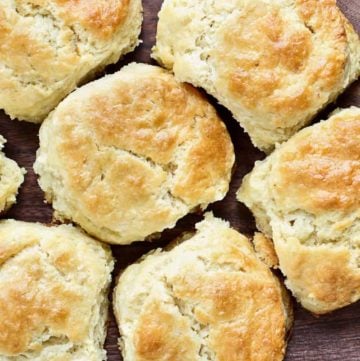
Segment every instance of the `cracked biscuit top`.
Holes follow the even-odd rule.
[[[64,361],[81,360],[96,361],[105,359],[105,352],[102,347],[105,340],[105,325],[108,304],[107,292],[111,279],[111,272],[113,268],[113,260],[109,248],[92,239],[76,228],[66,225],[55,227],[49,227],[39,224],[8,220],[0,222],[0,360],[5,361],[35,360],[40,361]]]
[[[271,174],[274,178],[273,183],[276,187],[273,193],[274,200],[282,210],[293,211],[300,208],[310,213],[317,214],[324,212],[339,211],[346,212],[357,211],[360,206],[360,109],[353,107],[334,114],[329,120],[321,123],[315,127],[310,127],[299,133],[288,143],[279,156],[277,164],[272,167]]]
[[[102,69],[108,64],[116,62],[120,56],[130,51],[137,45],[142,19],[142,9],[141,0],[3,0],[0,5],[0,109],[4,109],[11,117],[34,122],[41,122],[57,104],[80,83],[84,82],[96,72]]]
[[[204,207],[210,203],[221,199],[227,194],[234,158],[233,147],[226,129],[211,105],[191,86],[177,82],[171,74],[157,67],[141,64],[131,64],[119,72],[92,83],[78,90],[68,97],[43,124],[40,131],[40,147],[34,169],[40,176],[40,185],[60,217],[73,220],[90,233],[107,242],[118,244],[128,244],[173,226],[177,220],[199,206]]]
[[[186,0],[165,0],[160,13],[156,46],[152,55],[167,68],[171,68],[179,79],[203,88],[214,96],[233,113],[235,117],[249,134],[254,144],[261,149],[268,151],[272,149],[276,143],[286,140],[299,129],[309,122],[324,106],[335,99],[340,92],[360,75],[360,40],[352,26],[345,18],[336,4],[336,0],[229,0],[225,1],[213,0],[198,1]]]
[[[286,294],[279,282],[269,269],[257,256],[248,239],[229,227],[228,223],[207,214],[205,220],[198,224],[196,234],[167,251],[155,251],[128,268],[121,274],[114,292],[114,309],[121,335],[120,346],[125,361],[237,361],[242,360],[251,361],[282,360],[285,352],[287,331],[291,326],[291,311]]]

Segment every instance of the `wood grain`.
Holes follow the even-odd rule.
[[[333,361],[337,360],[346,361],[360,361],[360,302],[354,305],[320,318],[316,318],[295,304],[295,324],[288,348],[286,361]],[[51,222],[52,214],[51,207],[43,203],[43,195],[37,184],[32,168],[38,143],[38,126],[22,122],[12,121],[0,111],[0,131],[8,140],[5,150],[6,154],[28,170],[25,183],[21,189],[17,204],[4,217],[28,221]],[[233,227],[246,234],[252,234],[255,228],[253,218],[247,209],[235,200],[235,193],[241,182],[242,177],[251,169],[255,160],[261,159],[265,156],[253,147],[248,138],[226,110],[216,105],[215,100],[209,99],[217,108],[229,130],[236,149],[237,166],[231,185],[231,190],[226,198],[210,207],[216,215],[224,218],[230,221]],[[150,51],[155,39],[157,16],[162,0],[144,0],[144,21],[142,35],[143,43],[136,51],[114,66],[109,67],[106,72],[110,73],[120,69],[123,65],[133,61],[153,63],[150,58]],[[193,228],[194,224],[201,219],[201,215],[193,215],[181,220],[174,230],[166,231],[158,242],[150,244],[140,243],[123,247],[113,247],[113,251],[117,261],[115,276],[124,267],[152,248],[165,244],[174,237],[184,231]],[[332,105],[321,114],[325,117],[331,110],[338,106],[360,105],[360,82],[358,81]],[[111,316],[106,344],[109,361],[120,361],[121,357],[117,347],[118,332],[112,315]],[[339,4],[345,13],[360,32],[360,0],[340,0]]]

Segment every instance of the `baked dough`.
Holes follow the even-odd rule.
[[[0,212],[6,210],[12,206],[16,201],[16,196],[20,187],[24,180],[25,169],[19,167],[16,162],[6,157],[6,155],[1,151],[3,148],[6,142],[5,138],[0,135]]]
[[[326,105],[334,100],[360,73],[360,41],[352,26],[345,18],[337,6],[335,0],[210,0],[196,1],[190,0],[164,0],[159,17],[156,46],[153,51],[153,57],[166,67],[173,70],[178,79],[203,88],[232,112],[234,116],[249,134],[255,146],[268,152],[273,149],[275,143],[283,142],[305,125]]]
[[[325,121],[302,130],[263,161],[257,163],[253,171],[245,177],[237,198],[246,204],[254,213],[259,229],[273,239],[280,264],[280,268],[287,278],[286,284],[305,308],[319,315],[347,305],[358,300],[360,296],[360,118],[360,108],[353,107],[338,112]]]
[[[266,265],[258,259],[248,239],[229,227],[228,223],[207,214],[206,219],[196,225],[196,234],[167,251],[158,250],[146,256],[136,264],[130,266],[121,274],[114,292],[114,309],[121,335],[120,346],[124,361],[192,361],[196,360],[227,361],[243,361],[283,360],[286,344],[286,337],[292,321],[292,313],[287,296],[279,282]]]
[[[40,176],[39,183],[57,213],[56,217],[73,220],[88,232],[106,242],[117,244],[127,244],[147,237],[175,225],[176,221],[198,207],[206,207],[209,203],[222,199],[228,191],[234,157],[233,147],[226,129],[213,108],[199,92],[189,85],[181,84],[168,72],[158,67],[134,63],[124,68],[119,72],[84,86],[65,99],[43,124],[40,131],[40,147],[34,169]]]
[[[106,353],[103,347],[106,333],[105,326],[108,310],[108,302],[107,293],[111,279],[111,272],[113,268],[113,260],[109,248],[95,241],[76,228],[66,225],[50,227],[35,223],[28,223],[12,220],[0,221],[0,361],[100,361],[106,359]]]
[[[142,7],[141,0],[2,0],[0,4],[0,109],[4,109],[11,117],[34,122],[41,122],[56,105],[80,83],[84,82],[107,65],[118,61],[119,57],[133,50],[138,43],[142,19]]]

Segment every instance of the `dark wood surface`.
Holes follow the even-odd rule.
[[[304,310],[295,303],[295,322],[287,353],[286,361],[333,361],[337,360],[346,361],[360,361],[360,302],[356,304],[323,317],[317,318]],[[27,169],[26,180],[20,191],[17,204],[3,217],[29,221],[36,221],[48,223],[52,222],[52,211],[50,206],[44,204],[43,195],[37,184],[32,168],[38,143],[38,132],[39,126],[22,122],[12,121],[0,111],[0,133],[6,137],[8,141],[5,150],[6,154]],[[253,147],[248,138],[226,110],[217,106],[218,111],[224,120],[229,130],[236,149],[237,164],[235,173],[231,184],[231,190],[226,198],[210,207],[216,215],[229,220],[234,228],[246,234],[251,235],[255,228],[253,218],[247,209],[235,200],[235,193],[239,186],[244,175],[251,170],[255,160],[261,159],[265,156]],[[132,262],[150,249],[163,245],[182,232],[193,228],[194,224],[201,219],[201,215],[191,215],[180,221],[175,229],[164,232],[160,240],[154,243],[140,243],[129,246],[121,246],[113,247],[113,251],[117,261],[114,276],[118,274],[119,270]],[[150,51],[155,39],[157,15],[163,0],[143,0],[144,6],[144,21],[142,35],[143,42],[136,51],[114,66],[109,67],[105,72],[110,73],[119,69],[125,64],[133,61],[151,63]],[[333,109],[338,106],[360,105],[360,81],[358,81],[339,98],[336,104],[331,105],[321,114],[325,117]],[[109,361],[120,361],[121,357],[117,347],[118,331],[111,313],[106,344]],[[360,0],[340,0],[339,5],[360,33]],[[209,100],[216,106],[214,99]]]

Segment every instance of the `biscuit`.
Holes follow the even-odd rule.
[[[249,134],[255,146],[268,152],[272,150],[275,144],[285,141],[298,130],[310,122],[319,111],[332,101],[353,81],[360,75],[360,42],[359,37],[336,5],[336,0],[231,0],[227,1],[213,0],[200,1],[184,0],[165,0],[160,11],[156,45],[152,56],[167,68],[172,69],[178,79],[203,88],[232,112],[235,117]]]
[[[273,239],[281,270],[287,278],[286,284],[303,306],[316,314],[322,314],[350,304],[360,299],[360,115],[360,108],[354,107],[336,112],[328,120],[304,129],[278,148],[265,160],[257,163],[253,171],[245,177],[238,193],[238,199],[246,204],[254,213],[259,229]]]
[[[0,107],[12,118],[34,122],[41,122],[57,104],[79,84],[83,83],[109,64],[116,63],[121,56],[133,50],[138,43],[142,19],[142,5],[140,0],[21,0],[11,1],[5,0],[0,3]]]
[[[215,361],[245,360],[250,361],[270,360],[275,361],[283,359],[286,346],[286,337],[292,321],[292,313],[287,296],[278,280],[264,263],[258,259],[248,239],[236,231],[230,228],[228,223],[207,214],[205,220],[196,224],[196,234],[167,251],[158,250],[147,255],[136,264],[130,266],[120,275],[114,294],[114,310],[120,329],[120,346],[124,361],[170,360],[177,361],[210,360]]]
[[[119,72],[84,86],[65,99],[43,124],[40,131],[40,146],[34,168],[39,177],[39,184],[46,194],[47,201],[52,202],[57,218],[73,220],[91,234],[106,242],[117,244],[128,244],[174,226],[177,220],[199,207],[205,208],[209,203],[222,199],[228,191],[234,157],[233,147],[226,129],[213,108],[199,92],[189,85],[181,84],[168,72],[158,67],[134,63],[124,68]]]
[[[107,293],[111,279],[111,272],[114,267],[110,249],[89,237],[74,227],[67,225],[49,227],[39,224],[7,220],[0,222],[0,360],[7,361],[35,360],[40,361],[68,361],[75,360],[100,361],[106,359],[106,353],[103,347],[106,333],[105,326],[108,310],[108,302]]]
[[[1,151],[4,146],[6,142],[5,138],[0,135],[0,212],[6,210],[12,206],[16,201],[16,196],[20,187],[24,180],[24,174],[27,172],[22,168],[20,168],[16,162],[6,157],[6,155]]]

